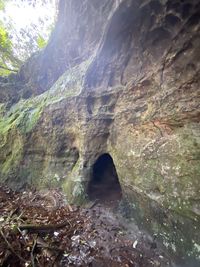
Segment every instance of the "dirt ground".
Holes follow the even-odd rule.
[[[0,186],[0,266],[8,266],[13,267],[30,266],[34,267],[39,266],[72,266],[113,267],[118,266],[129,267],[162,267],[171,266],[170,260],[159,247],[155,240],[140,230],[133,222],[129,223],[119,214],[113,211],[114,209],[113,203],[101,203],[94,201],[88,204],[86,208],[69,205],[60,190],[49,190],[41,191],[29,190],[22,192],[15,192],[6,187]]]

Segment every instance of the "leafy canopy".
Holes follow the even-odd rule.
[[[49,37],[54,26],[57,13],[57,4],[58,0],[0,0],[0,76],[9,74],[13,71],[17,71],[24,61],[28,58],[34,53],[44,48],[47,44]]]

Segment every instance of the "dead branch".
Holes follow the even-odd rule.
[[[55,230],[56,229],[62,228],[66,226],[66,225],[70,225],[69,221],[65,221],[65,222],[58,224],[41,225],[35,225],[31,224],[23,225],[18,226],[18,227],[21,231],[26,230],[28,230],[30,232],[50,232]]]
[[[25,262],[27,261],[15,252],[15,251],[5,236],[2,230],[0,230],[0,233],[3,239],[7,245],[10,251],[22,261]]]

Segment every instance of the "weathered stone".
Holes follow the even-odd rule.
[[[22,68],[19,75],[22,86],[16,95],[17,100],[12,102],[13,96],[8,93],[5,97],[1,97],[4,93],[0,92],[0,99],[7,102],[0,105],[0,180],[16,187],[32,184],[39,187],[62,186],[66,193],[69,201],[83,202],[87,200],[87,186],[90,179],[93,165],[101,154],[108,153],[112,156],[123,192],[124,201],[140,225],[158,235],[170,252],[177,256],[200,259],[200,195],[200,82],[199,78],[200,64],[200,27],[199,20],[200,8],[199,1],[161,1],[157,0],[147,1],[127,0],[111,1],[69,0],[60,2],[60,12],[55,30],[46,49],[38,55],[33,56]],[[18,102],[9,107],[13,103]]]

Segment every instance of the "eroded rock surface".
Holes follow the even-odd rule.
[[[56,28],[47,47],[41,54],[33,56],[22,68],[19,74],[14,79],[20,80],[21,88],[13,94],[14,87],[1,80],[0,101],[0,180],[14,187],[21,187],[28,184],[44,187],[62,186],[69,200],[80,203],[87,200],[87,185],[91,178],[93,165],[100,155],[108,153],[113,159],[123,193],[124,205],[143,227],[147,228],[150,232],[156,233],[170,252],[183,258],[193,258],[200,259],[200,187],[199,183],[200,171],[200,82],[199,78],[200,64],[200,1],[173,1],[101,0],[60,1],[60,11]],[[5,88],[9,88],[7,95]]]

